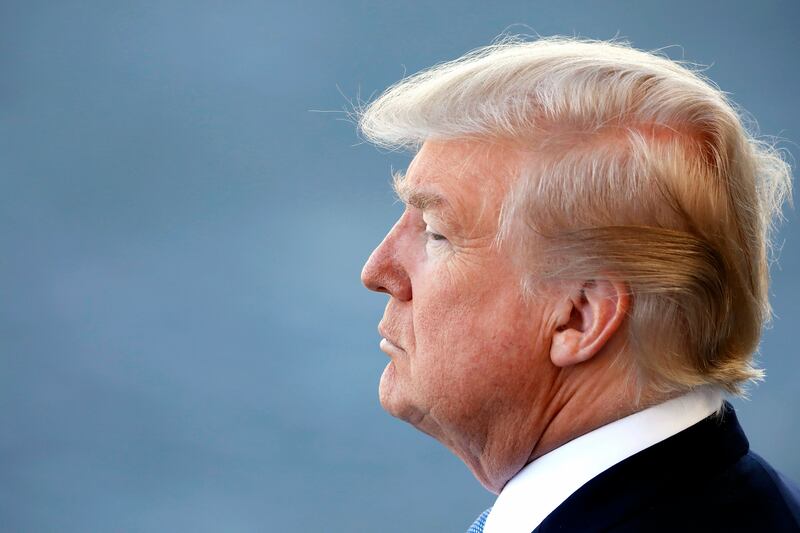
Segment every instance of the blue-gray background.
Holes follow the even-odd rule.
[[[376,327],[386,299],[359,286],[359,267],[399,213],[388,188],[390,166],[404,166],[408,158],[362,145],[342,114],[311,112],[343,109],[347,98],[366,98],[404,75],[487,43],[504,30],[610,38],[618,34],[647,49],[673,45],[666,53],[712,66],[707,73],[758,119],[762,132],[800,141],[800,115],[797,104],[800,6],[799,2],[429,2],[142,2],[1,0],[0,17],[0,531],[144,531],[241,532],[272,531],[460,531],[493,500],[457,460],[435,442],[381,412],[375,389],[386,358],[378,349]],[[774,303],[778,318],[764,338],[762,360],[770,374],[748,402],[735,401],[755,448],[796,480],[800,475],[796,334],[800,229],[789,210],[780,267],[774,268]]]

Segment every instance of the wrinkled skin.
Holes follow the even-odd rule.
[[[524,156],[512,146],[484,140],[427,141],[414,159],[398,189],[407,209],[363,267],[362,280],[366,287],[390,296],[379,330],[382,336],[381,347],[391,359],[382,375],[379,390],[381,405],[390,413],[438,439],[460,457],[487,488],[498,493],[507,480],[532,459],[628,411],[615,385],[625,378],[608,363],[608,357],[592,357],[611,343],[617,324],[595,349],[582,352],[581,364],[561,364],[554,354],[554,345],[569,356],[583,345],[579,343],[592,324],[609,317],[618,309],[599,297],[597,306],[580,304],[574,284],[554,283],[542,285],[534,301],[525,301],[519,288],[523,273],[512,252],[496,244],[499,211],[506,194],[514,183]],[[558,334],[571,327],[573,331],[568,344]]]

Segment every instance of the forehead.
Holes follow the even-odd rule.
[[[395,186],[399,195],[403,201],[424,210],[438,210],[454,216],[465,224],[478,222],[488,214],[495,218],[505,195],[518,173],[520,155],[518,150],[507,144],[484,140],[460,140],[432,140],[426,141],[409,166],[405,176],[396,181]]]

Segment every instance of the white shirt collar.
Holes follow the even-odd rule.
[[[685,395],[646,409],[596,429],[573,440],[529,463],[506,484],[499,495],[485,523],[484,533],[530,533],[553,511],[571,495],[587,482],[612,466],[637,453],[674,435],[707,417],[722,406],[722,392],[709,388],[700,388]]]

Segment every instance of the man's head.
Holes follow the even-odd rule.
[[[465,460],[488,487],[486,468],[469,453],[480,447],[483,455],[496,455],[489,435],[514,425],[538,429],[541,410],[550,406],[552,392],[567,381],[567,370],[586,372],[595,366],[575,367],[577,359],[587,360],[604,347],[623,322],[629,303],[623,284],[603,281],[590,284],[552,283],[531,299],[520,290],[525,271],[510,249],[497,243],[500,207],[517,178],[519,153],[495,142],[463,140],[445,141],[430,140],[422,147],[404,176],[395,176],[396,192],[408,207],[365,266],[361,277],[368,288],[391,295],[379,330],[383,338],[381,348],[392,358],[380,381],[380,399],[386,410],[438,438]],[[524,439],[518,442],[520,449],[501,451],[526,460],[531,451]],[[508,478],[516,471],[509,465]]]
[[[366,137],[378,145],[419,150],[405,177],[395,179],[399,195],[408,209],[369,260],[362,275],[366,286],[391,295],[381,329],[391,361],[381,380],[381,401],[387,409],[447,443],[477,471],[493,468],[488,449],[501,447],[507,457],[525,455],[510,441],[536,445],[567,405],[599,401],[593,420],[574,422],[569,435],[625,410],[630,397],[666,395],[704,384],[738,392],[742,383],[760,376],[751,359],[769,311],[767,295],[769,228],[789,187],[788,167],[773,150],[751,138],[726,97],[697,74],[669,60],[618,44],[551,39],[527,43],[507,40],[403,80],[367,107],[359,123]],[[508,428],[531,428],[522,440]],[[481,460],[469,459],[479,449]]]

